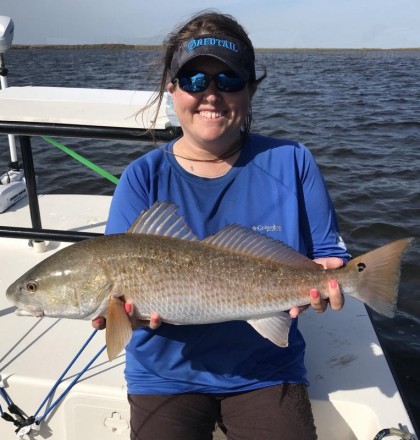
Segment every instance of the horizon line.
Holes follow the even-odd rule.
[[[53,49],[57,48],[62,49],[83,49],[94,48],[121,49],[155,50],[161,49],[163,45],[157,44],[136,44],[114,43],[87,43],[85,44],[12,44],[11,49],[23,50],[24,49]],[[391,48],[369,47],[354,48],[350,47],[341,48],[327,47],[306,48],[302,47],[254,47],[255,51],[286,50],[284,51],[291,50],[289,51],[298,50],[312,50],[316,51],[323,50],[340,51],[338,50],[359,51],[378,50],[382,51],[401,50],[420,50],[420,47],[405,47]]]

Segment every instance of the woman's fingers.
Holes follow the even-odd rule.
[[[152,330],[156,330],[161,324],[161,319],[159,315],[155,313],[151,314],[150,320],[141,320],[135,317],[134,305],[127,301],[124,305],[125,310],[130,319],[131,324],[133,329],[140,327],[148,327],[152,329]],[[102,330],[106,328],[106,318],[100,315],[91,321],[92,326],[97,330]]]

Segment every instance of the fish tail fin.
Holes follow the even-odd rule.
[[[110,361],[118,356],[130,339],[132,334],[132,329],[130,321],[124,307],[124,303],[121,299],[111,296],[109,300],[106,324],[106,337],[107,353]]]
[[[414,240],[413,238],[408,238],[395,241],[360,256],[350,261],[348,265],[353,270],[357,271],[359,280],[356,290],[352,295],[366,304],[378,313],[388,317],[393,317],[395,314],[398,295],[398,289],[400,278],[402,256]]]

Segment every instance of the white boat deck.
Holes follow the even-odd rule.
[[[307,341],[307,365],[311,384],[309,389],[320,440],[372,440],[381,429],[402,426],[414,431],[363,305],[352,299],[347,299],[345,307],[341,312],[329,312],[319,315],[311,311],[304,312],[300,320],[300,327]],[[46,253],[34,253],[26,240],[0,238],[1,259],[0,278],[0,372],[8,393],[15,403],[29,415],[34,413],[56,380],[92,332],[89,322],[47,318],[19,317],[14,314],[14,309],[5,296],[6,289],[16,278],[38,262],[66,244],[48,243]],[[61,404],[48,416],[36,438],[51,438],[63,440],[111,439],[129,440],[129,413],[123,374],[124,356],[120,356],[110,363],[104,352]],[[110,196],[48,195],[39,197],[43,228],[103,232],[108,212]],[[26,198],[0,216],[0,225],[31,227]],[[55,394],[55,398],[104,344],[104,333],[98,332],[90,345]],[[0,419],[0,440],[11,440],[16,438],[13,425]],[[218,432],[214,438],[225,438]],[[0,400],[3,409],[7,406]]]
[[[139,129],[150,129],[152,118],[156,111],[156,104],[140,114],[139,110],[149,105],[155,96],[153,92],[144,91],[101,89],[50,87],[10,87],[0,91],[0,121],[16,121],[30,123],[58,124]],[[180,125],[168,111],[166,104],[167,93],[159,110],[156,126],[156,130],[163,130],[172,125],[176,126]]]

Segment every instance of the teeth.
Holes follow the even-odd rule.
[[[199,114],[203,117],[211,119],[217,118],[222,116],[222,113],[220,112],[213,112],[207,111],[203,111]]]

